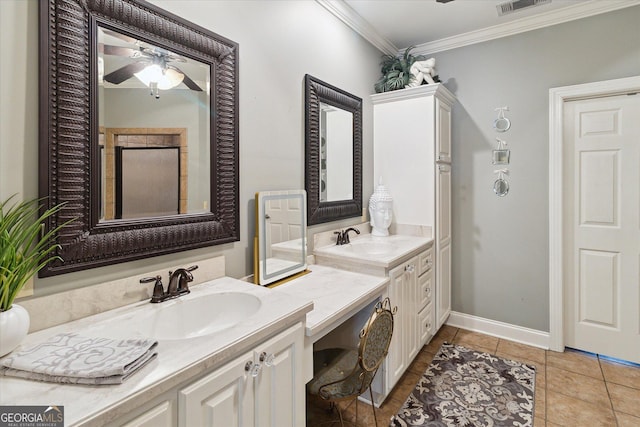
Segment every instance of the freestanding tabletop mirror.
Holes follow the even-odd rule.
[[[254,284],[267,285],[305,271],[307,267],[306,258],[307,254],[306,245],[306,192],[302,190],[292,190],[288,191],[276,191],[260,192],[256,194],[256,235],[254,243]]]

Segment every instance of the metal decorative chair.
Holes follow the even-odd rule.
[[[387,355],[392,336],[394,323],[393,316],[397,310],[397,307],[392,308],[388,297],[376,304],[369,319],[359,334],[360,339],[358,350],[340,349],[326,349],[314,353],[314,359],[322,362],[323,366],[314,374],[314,378],[308,383],[308,389],[310,393],[330,402],[332,408],[336,408],[340,419],[341,426],[344,426],[343,416],[336,402],[351,400],[347,407],[355,400],[355,407],[356,425],[358,416],[358,397],[369,389],[374,418],[377,427],[377,421],[371,384],[379,367]]]

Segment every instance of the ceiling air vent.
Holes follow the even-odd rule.
[[[500,16],[518,11],[530,7],[543,5],[551,2],[551,0],[516,0],[503,3],[496,6],[499,17]]]

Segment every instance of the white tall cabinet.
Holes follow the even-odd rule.
[[[393,221],[396,225],[430,227],[433,233],[435,253],[435,331],[447,320],[451,310],[451,109],[456,98],[441,84],[433,84],[372,95],[374,115],[374,178],[376,185],[381,178],[394,198]]]

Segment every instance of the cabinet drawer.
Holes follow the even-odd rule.
[[[419,285],[418,288],[418,310],[423,308],[431,302],[433,294],[433,275],[430,271],[429,273],[423,275],[418,278]]]
[[[434,334],[434,322],[433,309],[432,311],[433,304],[429,304],[419,312],[418,318],[419,320],[419,331],[421,347],[428,343],[431,339]]]
[[[418,255],[419,259],[418,262],[419,268],[418,275],[422,275],[428,271],[430,271],[433,265],[433,251],[434,250],[430,249]]]

